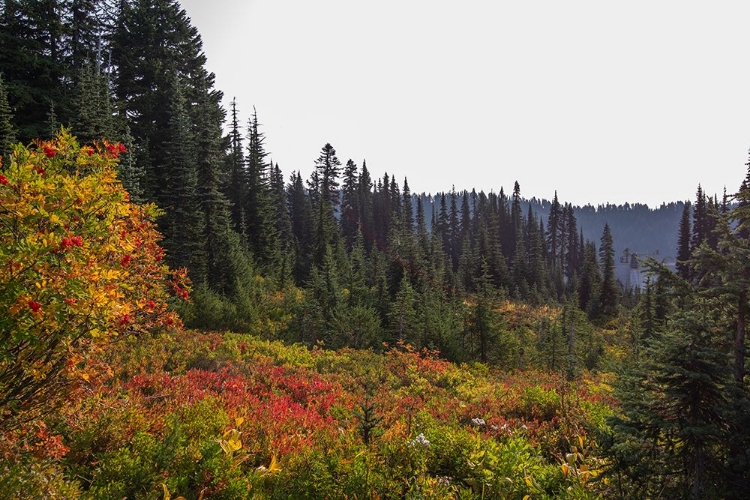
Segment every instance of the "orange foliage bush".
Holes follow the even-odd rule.
[[[138,334],[177,325],[178,317],[167,309],[167,301],[172,294],[183,297],[188,292],[184,272],[171,273],[162,260],[163,253],[158,244],[160,236],[153,223],[158,210],[152,205],[134,205],[116,177],[117,156],[125,149],[119,144],[102,143],[82,147],[63,129],[54,141],[38,141],[34,147],[17,146],[11,158],[4,158],[0,181],[0,420],[7,427],[14,416],[23,411],[28,417],[59,396],[71,380],[88,378],[87,363],[88,354],[116,336]]]

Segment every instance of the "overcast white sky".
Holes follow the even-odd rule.
[[[560,200],[580,204],[639,202],[655,206],[663,201],[692,200],[699,182],[709,194],[736,191],[745,174],[750,138],[750,1],[592,0],[443,1],[439,0],[181,0],[182,5],[202,36],[209,69],[216,74],[216,87],[225,93],[225,109],[234,95],[244,124],[255,106],[267,137],[267,148],[286,176],[298,169],[306,179],[324,143],[331,142],[343,164],[351,157],[359,166],[364,158],[374,177],[395,173],[401,185],[407,176],[413,193],[473,188],[509,192],[518,179],[523,197],[551,198],[557,189]]]

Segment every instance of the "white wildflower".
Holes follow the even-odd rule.
[[[473,424],[479,427],[482,427],[486,425],[486,423],[484,419],[477,417],[478,418],[473,418],[471,421]]]
[[[439,486],[440,485],[446,487],[451,485],[452,477],[448,476],[440,476],[437,478]]]
[[[430,445],[430,441],[425,437],[423,433],[420,433],[413,439],[408,442],[409,445],[413,447],[418,445],[424,447],[429,447]]]

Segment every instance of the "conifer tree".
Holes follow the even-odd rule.
[[[717,327],[716,310],[710,299],[696,298],[672,320],[670,328],[653,341],[641,363],[631,364],[616,392],[623,403],[623,415],[610,418],[610,425],[614,431],[612,443],[605,443],[605,448],[614,460],[616,472],[622,473],[630,479],[629,494],[638,497],[651,497],[657,495],[673,498],[685,497],[688,491],[690,498],[726,498],[727,488],[723,484],[722,443],[727,440],[725,419],[726,395],[724,389],[728,367],[713,333]]]
[[[2,74],[0,74],[0,157],[5,159],[4,164],[10,163],[8,157],[16,140],[15,130],[12,122],[13,116],[8,102],[6,89],[3,80]]]
[[[349,158],[344,169],[341,201],[340,220],[341,235],[345,242],[347,250],[352,250],[354,243],[359,226],[359,217],[360,213],[359,204],[359,190],[357,170],[357,165]]]
[[[394,337],[394,341],[407,341],[410,334],[414,331],[416,323],[416,294],[409,280],[409,276],[405,274],[402,278],[389,314],[391,327]]]
[[[477,278],[475,286],[477,292],[476,299],[472,314],[472,327],[478,339],[478,346],[479,360],[483,363],[487,363],[490,349],[497,335],[497,328],[494,309],[494,304],[495,290],[493,286],[487,262],[483,258],[481,266],[481,275]]]
[[[563,263],[557,264],[558,257],[564,252],[559,251],[560,239],[560,224],[561,220],[564,216],[558,200],[557,192],[556,190],[550,208],[547,227],[547,245],[549,249],[551,263],[553,268]],[[567,235],[561,235],[564,237]]]
[[[313,216],[309,197],[306,193],[300,172],[293,172],[287,190],[287,196],[295,250],[295,258],[294,275],[297,285],[304,283],[308,279],[312,264],[313,236]]]
[[[59,0],[35,1],[10,0],[2,3],[0,15],[0,72],[4,78],[8,100],[13,111],[17,139],[24,144],[36,138],[50,138],[46,125],[46,119],[51,104],[55,104],[60,123],[69,124],[70,101],[66,82],[73,79],[73,70],[66,66],[66,44],[64,38],[66,28],[63,23],[67,11],[65,3]],[[53,134],[59,132],[59,125],[53,129]]]
[[[167,146],[167,162],[164,166],[167,185],[162,203],[165,212],[160,221],[160,226],[165,238],[163,243],[167,254],[167,260],[172,266],[188,266],[192,280],[198,285],[206,279],[207,270],[203,261],[203,250],[201,244],[201,237],[203,229],[203,220],[199,213],[197,188],[198,184],[198,176],[196,168],[195,146],[190,129],[190,124],[183,92],[183,83],[175,77],[172,85],[170,105],[169,139]]]
[[[691,252],[698,248],[708,237],[708,224],[707,201],[701,186],[699,185],[697,189],[696,200],[693,209],[693,219],[691,245]]]
[[[690,218],[691,204],[687,201],[684,205],[679,227],[676,269],[678,274],[684,279],[690,279],[689,262],[691,255],[691,229]]]
[[[287,194],[285,188],[282,172],[277,163],[273,168],[271,179],[271,188],[273,211],[274,229],[279,239],[280,255],[277,263],[279,284],[282,289],[292,276],[295,265],[294,248],[294,237],[291,219],[287,201]]]
[[[246,243],[248,238],[247,218],[245,213],[248,184],[248,179],[243,148],[243,140],[240,128],[236,99],[233,97],[231,105],[231,119],[229,135],[229,151],[227,156],[228,166],[228,176],[226,189],[227,197],[231,204],[232,219],[235,230]]]
[[[248,138],[246,164],[245,170],[247,178],[244,207],[248,237],[253,255],[260,267],[272,272],[280,257],[280,252],[278,234],[273,222],[274,211],[270,183],[271,167],[267,160],[268,154],[265,150],[265,134],[260,129],[256,110],[248,123]]]
[[[106,76],[100,73],[99,67],[89,62],[83,65],[78,71],[76,86],[75,110],[73,114],[73,122],[72,131],[81,141],[90,143],[103,138],[112,141],[116,139],[113,110]]]
[[[317,189],[315,202],[313,207],[315,212],[314,259],[315,265],[321,265],[327,246],[334,246],[338,236],[338,225],[335,214],[338,203],[338,180],[341,164],[336,155],[335,149],[328,142],[322,149],[320,154],[315,163],[316,167],[310,186]]]
[[[373,217],[373,184],[372,179],[366,165],[366,161],[363,161],[361,172],[359,176],[358,189],[358,200],[357,204],[359,211],[358,218],[360,222],[360,226],[364,239],[364,246],[367,253],[371,250],[373,241],[375,237],[375,227]]]
[[[586,311],[590,317],[596,317],[600,311],[600,291],[602,278],[600,268],[598,263],[596,247],[594,242],[589,241],[585,244],[583,256],[583,262],[580,281],[578,287],[577,293],[579,301],[579,306],[582,311]]]
[[[213,89],[213,75],[204,72],[192,76],[192,85],[197,91],[198,96],[190,110],[190,119],[194,126],[196,154],[198,208],[203,220],[203,233],[200,238],[204,245],[208,284],[211,289],[230,298],[238,296],[241,292],[240,276],[236,274],[239,264],[232,261],[231,257],[244,258],[238,248],[239,240],[233,232],[229,204],[222,190],[222,175],[225,150],[221,127],[224,117],[224,112],[220,105],[222,93]]]
[[[101,11],[103,7],[100,0],[71,0],[69,4],[69,25],[66,30],[69,34],[69,60],[73,70],[77,71],[83,68],[87,62],[96,58],[97,66],[101,62],[97,56],[103,49],[102,45],[105,41],[102,36],[105,19],[101,19]]]
[[[611,233],[609,225],[605,223],[601,239],[601,245],[599,249],[599,254],[602,280],[599,298],[603,314],[607,317],[612,317],[616,315],[620,292],[615,274],[615,255]]]

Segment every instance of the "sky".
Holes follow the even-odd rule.
[[[227,111],[234,96],[243,125],[256,108],[268,151],[287,177],[296,170],[307,179],[324,144],[331,143],[343,164],[351,158],[360,168],[364,159],[373,178],[393,173],[401,186],[406,177],[413,193],[469,189],[510,193],[518,180],[522,196],[552,199],[556,190],[560,201],[574,204],[645,203],[654,208],[664,202],[694,199],[698,184],[709,194],[735,193],[746,173],[750,143],[750,1],[634,0],[623,2],[596,0],[451,1],[435,0],[181,0],[181,4],[201,34],[208,70],[216,74],[216,88],[224,92]]]

